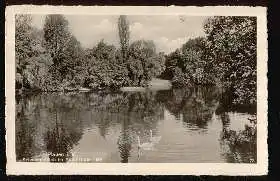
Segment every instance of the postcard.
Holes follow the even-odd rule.
[[[232,6],[202,7],[188,6],[184,7],[170,6],[166,7],[98,6],[44,6],[22,5],[6,7],[5,71],[6,79],[6,112],[7,174],[12,175],[48,174],[61,175],[83,174],[90,175],[250,175],[266,175],[268,170],[267,135],[267,24],[265,7],[238,7]]]

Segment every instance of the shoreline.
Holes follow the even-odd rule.
[[[127,92],[133,91],[137,91],[156,90],[168,90],[172,88],[173,87],[170,81],[171,80],[157,79],[159,78],[154,78],[150,81],[149,81],[148,85],[144,87],[145,86],[125,86],[118,88],[114,89],[110,88],[94,89],[83,87],[75,89],[68,89],[49,91],[43,91],[39,89],[28,89],[24,90],[20,89],[15,89],[16,93],[16,94],[20,94],[24,93],[25,94],[34,93],[45,92],[49,93],[54,92],[85,92],[104,91],[109,91],[107,90],[114,91],[125,91],[123,92],[129,91]]]

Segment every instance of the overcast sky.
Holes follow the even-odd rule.
[[[178,48],[190,38],[192,38],[200,36],[204,36],[203,24],[207,17],[201,17],[181,16],[169,15],[161,16],[163,15],[145,16],[138,15],[136,16],[127,16],[130,26],[130,33],[131,41],[141,39],[152,40],[155,42],[158,52],[163,51],[167,53],[173,51]],[[118,16],[105,16],[93,15],[89,16],[65,15],[65,16],[69,23],[70,30],[73,34],[81,43],[83,47],[88,48],[92,48],[98,42],[102,39],[106,42],[113,45],[118,46],[118,37],[117,24]],[[32,17],[34,26],[40,29],[44,28],[43,27],[45,16],[41,15],[33,15]]]

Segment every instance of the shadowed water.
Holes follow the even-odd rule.
[[[225,110],[220,102],[221,94],[217,88],[198,87],[191,89],[175,89],[159,91],[102,93],[43,93],[30,96],[26,95],[17,99],[16,116],[16,151],[17,161],[66,162],[150,162],[154,163],[173,162],[197,163],[204,162],[233,162],[256,163],[256,143],[254,142],[238,146],[230,144],[225,138],[225,130],[229,130],[229,134],[243,130],[251,114],[247,113]],[[145,148],[145,143],[150,146]]]

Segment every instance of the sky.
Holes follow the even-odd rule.
[[[158,52],[162,52],[169,53],[181,47],[188,39],[200,36],[205,36],[203,29],[203,25],[207,17],[192,16],[162,15],[145,16],[145,15],[130,16],[126,16],[129,22],[131,42],[141,39],[149,40],[153,40],[156,46]],[[72,33],[81,43],[84,48],[91,48],[97,44],[102,39],[109,44],[112,44],[118,47],[118,30],[117,26],[118,16],[88,15],[90,16],[80,15],[65,15],[65,17],[69,23],[69,28]],[[45,16],[43,15],[32,15],[32,25],[40,29],[43,28]]]

